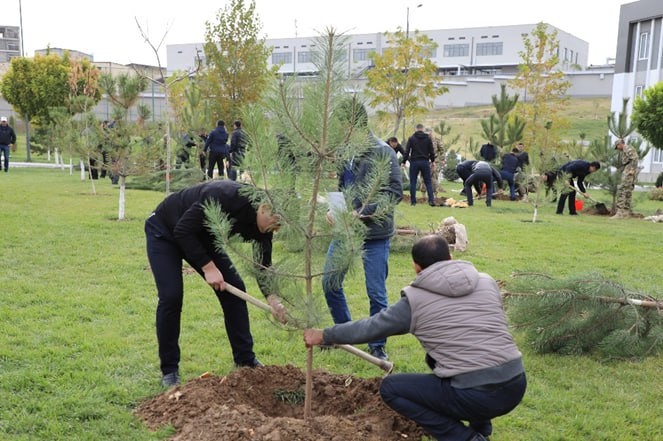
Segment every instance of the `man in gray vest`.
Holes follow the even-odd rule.
[[[426,352],[426,361],[433,373],[407,373],[390,375],[384,378],[380,387],[380,393],[385,403],[400,414],[414,421],[436,440],[483,441],[492,433],[491,419],[508,413],[520,403],[526,390],[526,379],[521,355],[508,328],[501,301],[500,290],[492,277],[477,270],[470,262],[451,259],[449,247],[445,239],[438,235],[428,235],[416,242],[411,251],[417,276],[413,282],[402,290],[400,300],[385,310],[368,318],[336,325],[325,329],[308,329],[304,331],[304,340],[307,346],[326,344],[355,344],[389,336],[411,333],[417,338]]]

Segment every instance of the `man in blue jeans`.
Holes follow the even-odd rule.
[[[369,300],[369,311],[372,316],[388,307],[386,287],[391,237],[395,234],[394,219],[394,207],[402,198],[402,183],[398,160],[392,148],[374,136],[367,127],[368,119],[364,106],[354,101],[350,104],[355,108],[351,111],[356,115],[352,120],[356,129],[363,131],[370,146],[362,153],[344,165],[338,176],[338,188],[349,202],[354,213],[359,217],[366,227],[366,235],[363,242],[362,253],[366,289]],[[335,255],[344,244],[338,241],[332,241],[329,246],[325,263],[322,284],[328,306],[335,324],[352,321],[343,287],[343,283],[347,269],[338,267],[334,259]],[[385,178],[385,182],[380,183],[378,194],[366,199],[365,188],[377,173],[374,167],[389,167],[381,173]],[[388,359],[385,349],[386,339],[382,338],[369,341],[369,350],[373,356],[383,359]],[[333,213],[329,212],[327,216],[329,222],[333,223]]]
[[[10,151],[14,145],[16,141],[16,136],[14,131],[12,127],[8,125],[8,120],[6,116],[2,116],[0,119],[0,153],[4,158],[4,172],[8,172],[9,161]]]
[[[409,170],[410,190],[410,201],[412,206],[416,205],[416,196],[417,180],[420,173],[427,189],[428,202],[430,206],[434,206],[434,194],[431,174],[433,170],[436,156],[431,136],[424,132],[424,126],[421,124],[417,124],[415,133],[407,140],[404,162],[409,161],[410,166]]]
[[[400,300],[385,310],[368,318],[336,325],[325,329],[308,329],[303,332],[306,346],[326,344],[354,344],[395,335],[414,334],[426,352],[426,361],[433,373],[406,373],[390,375],[384,378],[380,387],[380,394],[385,403],[400,414],[412,420],[438,441],[485,441],[492,433],[491,419],[508,413],[520,403],[526,391],[526,378],[521,355],[508,328],[501,300],[501,293],[494,279],[485,273],[481,273],[468,261],[452,260],[447,242],[441,236],[433,234],[424,237],[415,243],[412,250],[414,269],[417,275],[414,281],[402,290]]]

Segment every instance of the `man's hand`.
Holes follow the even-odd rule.
[[[323,331],[320,329],[306,329],[303,336],[306,347],[310,347],[324,343],[323,336]]]
[[[286,318],[287,311],[283,304],[281,303],[280,299],[277,295],[271,294],[266,298],[272,310],[273,317],[283,324],[287,323],[287,316]]]
[[[225,291],[226,287],[225,281],[223,276],[219,269],[216,266],[212,260],[210,262],[202,267],[202,268],[206,282],[216,291]]]
[[[590,198],[590,195],[587,193],[583,193],[583,196],[586,198]]]

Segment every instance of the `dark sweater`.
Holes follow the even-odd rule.
[[[168,196],[158,205],[147,221],[163,234],[164,239],[177,243],[187,261],[198,270],[211,261],[210,249],[214,249],[214,237],[206,225],[206,217],[204,211],[204,204],[209,201],[217,203],[233,224],[229,235],[238,235],[246,241],[252,241],[260,258],[261,267],[270,267],[272,260],[272,233],[260,233],[256,221],[256,210],[250,201],[240,190],[245,184],[227,180],[214,180],[179,191]],[[258,282],[264,295],[269,294],[266,286],[262,285],[259,277]]]
[[[435,153],[432,140],[430,136],[422,131],[417,131],[409,138],[406,145],[406,149],[404,157],[404,161],[408,161],[427,160],[434,163],[435,157]]]
[[[584,179],[591,173],[589,169],[590,165],[589,161],[579,160],[574,160],[566,163],[560,169],[560,173],[562,174],[566,173],[571,175],[571,179],[577,178],[576,184],[577,184],[579,190],[583,193],[587,192],[584,185]]]

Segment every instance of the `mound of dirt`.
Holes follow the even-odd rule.
[[[140,404],[135,413],[152,430],[171,424],[177,431],[173,441],[196,440],[202,441],[223,440],[242,441],[246,440],[275,441],[341,441],[358,440],[371,441],[420,440],[424,433],[414,423],[398,415],[383,403],[378,392],[380,378],[363,379],[352,376],[331,374],[324,371],[315,371],[313,379],[312,417],[306,421],[303,417],[305,375],[299,368],[288,366],[267,366],[253,369],[245,368],[230,373],[226,376],[211,376],[195,379],[167,391]]]

